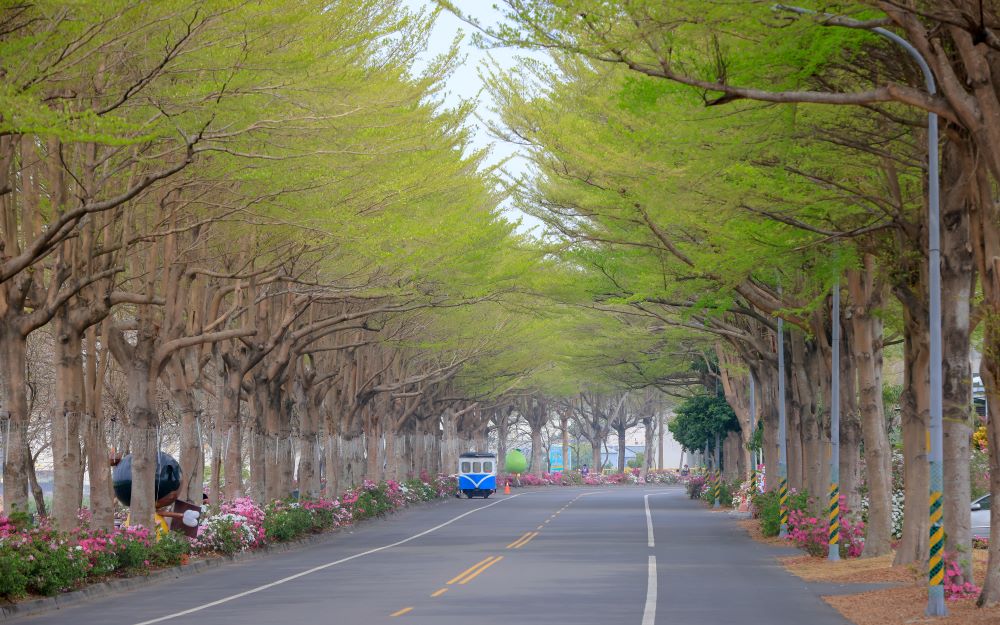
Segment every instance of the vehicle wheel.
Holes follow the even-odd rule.
[[[465,492],[466,498],[470,499],[473,498],[473,494],[471,491],[467,491]]]
[[[483,496],[484,499],[488,499],[491,493],[490,492],[486,492]]]

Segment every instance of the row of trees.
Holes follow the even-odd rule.
[[[525,424],[534,455],[533,470],[541,473],[544,429],[589,440],[597,467],[605,439],[645,423],[649,450],[663,398],[626,373],[644,328],[621,329],[616,319],[578,305],[589,297],[575,284],[581,270],[550,254],[548,246],[516,234],[515,225],[502,218],[495,176],[467,141],[469,104],[445,108],[438,95],[457,58],[454,49],[418,72],[414,61],[424,51],[435,15],[411,12],[400,2],[356,0],[337,2],[102,2],[63,3],[43,0],[0,8],[0,350],[0,432],[3,455],[3,512],[35,508],[64,530],[75,526],[79,507],[90,507],[96,526],[111,527],[114,513],[109,461],[133,453],[132,521],[151,524],[156,449],[176,451],[185,475],[181,497],[198,501],[205,487],[216,501],[248,495],[261,502],[298,493],[333,498],[363,480],[452,471],[459,452],[497,442],[501,457],[519,424]],[[49,465],[55,474],[50,510],[36,474]]]
[[[972,420],[970,352],[975,344],[984,353],[980,370],[988,399],[990,437],[1000,438],[998,366],[1000,295],[995,276],[1000,250],[999,176],[998,5],[989,1],[837,3],[834,17],[822,2],[807,3],[814,16],[758,3],[576,1],[561,3],[507,0],[501,25],[477,24],[486,42],[548,50],[552,61],[490,74],[490,87],[502,119],[494,130],[529,150],[535,171],[512,182],[521,207],[546,223],[555,253],[584,272],[591,308],[616,319],[622,327],[646,329],[646,339],[627,362],[630,380],[669,387],[679,345],[709,342],[717,355],[724,392],[748,437],[751,380],[764,430],[764,459],[769,471],[778,467],[778,405],[787,405],[789,485],[819,495],[828,489],[833,324],[841,327],[840,474],[842,492],[857,501],[863,480],[870,504],[864,555],[883,555],[891,550],[890,450],[882,397],[884,352],[898,353],[904,364],[901,418],[905,475],[905,517],[897,564],[928,560],[929,473],[926,447],[929,407],[926,112],[938,113],[943,123],[941,234],[944,346],[944,526],[947,550],[961,553],[966,576],[971,577],[969,449]],[[869,31],[884,27],[908,39],[929,62],[939,92],[927,93],[921,74],[905,51]],[[989,571],[980,601],[1000,601],[1000,522],[992,522]],[[778,397],[777,318],[785,321],[786,396]],[[1000,495],[1000,448],[991,444],[992,491]],[[847,305],[831,318],[831,288],[840,288]]]
[[[230,499],[248,492],[262,500],[291,492],[294,474],[303,492],[320,493],[319,465],[324,464],[328,494],[369,475],[438,468],[427,445],[459,446],[458,439],[478,436],[490,412],[475,400],[505,389],[460,390],[454,379],[462,366],[487,356],[508,322],[497,302],[532,261],[497,208],[498,197],[477,153],[468,150],[463,122],[469,107],[443,108],[436,95],[456,59],[453,51],[416,73],[412,61],[423,49],[433,18],[405,10],[398,2],[178,2],[17,3],[0,9],[0,79],[3,83],[0,123],[0,403],[2,407],[4,510],[25,509],[35,460],[50,458],[55,472],[54,522],[71,528],[82,501],[85,469],[95,520],[106,527],[112,522],[109,457],[132,452],[135,489],[150,495],[133,498],[132,519],[152,523],[154,453],[166,437],[177,438],[188,498],[199,500],[206,466],[213,490]],[[376,440],[385,440],[386,468],[377,461]],[[414,449],[405,454],[391,448],[404,436]]]

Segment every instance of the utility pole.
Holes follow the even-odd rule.
[[[940,172],[938,149],[939,135],[937,112],[929,111],[927,118],[928,188],[928,255],[929,329],[929,423],[928,432],[930,475],[929,500],[930,534],[928,570],[928,602],[925,612],[926,616],[946,616],[948,612],[945,603],[943,580],[944,576],[943,547],[944,540],[942,503],[943,487],[943,397],[940,262]],[[907,40],[893,32],[881,27],[874,27],[848,18],[818,13],[813,10],[776,4],[775,9],[803,15],[817,15],[829,23],[833,17],[846,27],[864,28],[892,41],[904,49],[917,63],[924,78],[928,94],[934,96],[937,90],[933,73],[923,55]]]
[[[828,516],[829,528],[829,545],[828,561],[839,561],[840,518],[839,501],[839,461],[840,451],[839,438],[840,416],[840,283],[838,278],[833,286],[831,319],[832,329],[832,369],[831,392],[831,446],[829,500]]]
[[[757,474],[756,452],[753,448],[753,443],[755,438],[756,428],[755,420],[756,418],[756,399],[755,380],[752,369],[749,375],[749,404],[750,408],[749,421],[749,428],[750,432],[749,436],[750,472],[750,476],[751,494],[755,492],[757,488]]]
[[[785,371],[783,329],[783,320],[780,316],[777,321],[778,386],[779,429],[778,433],[779,445],[779,462],[778,471],[779,485],[778,489],[779,499],[780,529],[779,536],[783,538],[788,536],[788,520],[789,516],[788,505],[787,460],[786,437],[786,408]],[[779,285],[779,296],[781,290]]]
[[[658,422],[657,426],[658,436],[658,467],[661,471],[665,468],[664,449],[664,434],[663,430],[664,426],[664,419],[663,412],[660,411],[657,418]]]
[[[721,477],[720,450],[720,434],[716,431],[715,438],[714,461],[715,476],[714,483],[714,493],[713,491],[714,501],[713,508],[718,510],[721,506],[720,500],[721,488]]]

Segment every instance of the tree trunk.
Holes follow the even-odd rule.
[[[504,411],[498,411],[496,425],[497,447],[497,475],[503,475],[507,472],[505,464],[507,451],[509,423],[508,422],[508,412]]]
[[[975,164],[971,154],[963,150],[960,142],[948,140],[943,147],[941,188],[945,190],[941,204],[941,261],[943,421],[943,517],[946,551],[957,553],[965,580],[972,581],[971,490],[969,466],[971,461],[970,443],[973,426],[971,387],[970,338],[970,306],[976,283],[976,270],[970,238],[970,221],[973,210],[971,194],[975,191]]]
[[[341,456],[341,478],[340,482],[343,490],[347,490],[361,485],[365,475],[365,437],[360,432],[355,434],[345,434],[340,442]]]
[[[862,437],[856,385],[856,368],[852,353],[853,337],[853,330],[846,318],[842,320],[843,337],[841,350],[840,437],[839,471],[840,481],[840,491],[845,499],[846,509],[860,519],[861,505],[860,478],[860,460]]]
[[[91,524],[93,528],[109,531],[113,528],[114,516],[114,498],[111,480],[111,468],[109,464],[109,452],[105,429],[105,419],[103,411],[103,383],[111,356],[108,346],[107,320],[104,321],[103,348],[98,348],[98,328],[92,326],[87,329],[87,357],[85,363],[85,381],[87,386],[84,431],[88,473],[90,480],[90,507],[92,514]]]
[[[793,406],[800,415],[802,431],[801,456],[802,485],[816,501],[814,512],[819,513],[824,507],[825,496],[828,486],[828,438],[824,436],[823,417],[827,412],[821,407],[828,404],[830,383],[827,371],[820,365],[818,350],[806,340],[801,330],[790,333],[792,352],[791,367],[795,401]],[[789,435],[788,452],[790,462],[795,453],[796,439]],[[822,390],[818,394],[817,386]]]
[[[995,314],[986,321],[984,337],[984,356],[980,368],[980,373],[988,398],[988,437],[991,442],[1000,441],[1000,360],[997,356],[1000,352],[1000,319]],[[987,571],[981,594],[978,600],[979,605],[993,606],[1000,602],[1000,505],[993,505],[990,509],[990,524]],[[1000,494],[1000,444],[989,444],[990,480],[990,487],[993,502]],[[995,274],[991,278],[1000,277]],[[985,354],[993,354],[989,358]]]
[[[400,438],[399,434],[390,428],[386,431],[384,436],[385,444],[385,473],[384,478],[387,480],[399,481],[399,453],[406,447],[400,444]]]
[[[21,333],[6,323],[0,322],[0,375],[3,385],[3,397],[6,401],[6,420],[0,424],[2,428],[4,451],[3,477],[4,491],[4,512],[8,514],[15,511],[28,511],[29,478],[27,473],[28,465],[29,443],[27,434],[29,418],[25,376],[26,366],[26,343]]]
[[[929,528],[929,469],[927,447],[927,435],[929,420],[929,367],[928,336],[925,318],[920,311],[913,311],[904,304],[905,333],[904,338],[904,388],[901,398],[901,417],[903,436],[904,470],[904,510],[903,533],[893,564],[898,565],[925,562],[928,556]]]
[[[105,434],[102,417],[97,415],[87,415],[85,433],[85,443],[87,455],[87,467],[90,486],[89,497],[92,516],[91,525],[93,529],[103,529],[107,531],[112,530],[114,519],[114,498],[111,479],[111,469],[109,465],[109,453],[105,438]]]
[[[779,428],[778,401],[783,401],[784,397],[779,400],[777,392],[777,367],[762,368],[757,370],[756,374],[760,387],[760,417],[763,423],[763,453],[765,488],[770,491],[777,489],[779,482],[778,475],[779,453]]]
[[[800,330],[786,329],[787,342],[786,367],[788,379],[786,390],[790,399],[786,412],[786,447],[788,487],[799,491],[809,490],[811,495],[814,486],[808,479],[816,477],[816,465],[809,464],[814,458],[814,443],[818,435],[818,427],[813,418],[812,390],[819,381],[810,379],[806,372],[805,355],[805,339]]]
[[[39,517],[44,518],[48,516],[48,513],[43,490],[38,482],[35,465],[35,457],[29,454],[27,460],[27,466],[30,489],[36,508],[37,513]]]
[[[624,473],[626,462],[625,460],[626,448],[625,444],[626,440],[626,431],[624,427],[617,428],[618,448],[618,473]]]
[[[318,436],[313,433],[299,437],[299,459],[297,471],[297,483],[300,498],[317,498],[320,493],[319,476],[317,471],[318,445]]]
[[[883,323],[879,315],[873,313],[882,306],[882,286],[877,280],[874,256],[866,255],[863,261],[864,271],[850,270],[846,273],[851,301],[851,325],[853,329],[852,354],[857,373],[859,404],[869,500],[869,506],[863,557],[875,557],[890,553],[892,538],[892,480],[891,453],[882,400],[882,343]]]
[[[249,493],[253,500],[259,503],[266,503],[266,484],[270,477],[267,470],[268,440],[265,432],[264,419],[264,408],[260,404],[258,395],[255,391],[251,396],[252,426],[249,438],[251,447]]]
[[[343,491],[340,462],[341,454],[341,439],[339,435],[328,427],[325,434],[324,459],[324,465],[325,481],[323,487],[323,496],[327,499],[337,499]]]
[[[155,409],[155,379],[151,373],[150,358],[152,351],[151,339],[140,337],[131,361],[127,363],[128,405],[130,424],[130,443],[132,458],[132,484],[130,514],[130,524],[154,529],[155,477],[158,449],[158,415]]]
[[[441,429],[437,427],[437,421],[431,421],[435,427],[425,440],[429,442],[427,446],[428,453],[427,460],[429,468],[428,471],[433,477],[442,474],[450,474],[454,467],[445,468],[441,464],[441,459],[442,439],[443,433]]]
[[[971,224],[974,251],[983,295],[984,312],[983,316],[984,334],[980,373],[987,397],[990,476],[990,490],[993,502],[1000,501],[1000,442],[1000,230],[997,226],[1000,221],[1000,205],[993,198],[993,183],[981,160],[977,168],[978,193]],[[1000,602],[1000,505],[992,505],[990,509],[990,529],[988,559],[983,589],[978,601],[979,605],[994,605]]]
[[[201,506],[203,492],[204,458],[202,447],[201,424],[202,406],[201,393],[189,385],[183,366],[175,360],[167,364],[166,373],[166,380],[170,394],[180,413],[180,463],[182,475],[182,484],[179,498]],[[174,354],[174,359],[182,358],[181,354]]]
[[[83,473],[83,461],[80,440],[80,417],[84,404],[84,394],[82,337],[65,316],[69,313],[64,310],[54,318],[53,329],[55,337],[54,346],[55,353],[53,394],[51,413],[51,433],[54,479],[52,518],[54,525],[59,529],[68,530],[78,526],[77,513],[82,504],[83,492],[80,477]]]
[[[442,424],[443,428],[440,441],[440,454],[438,454],[441,464],[440,466],[445,473],[451,474],[457,471],[459,454],[458,427],[457,419],[451,411],[446,411],[442,417]]]
[[[382,437],[377,420],[373,419],[368,420],[364,434],[366,443],[366,461],[365,478],[376,482],[381,481],[383,474],[382,457]]]
[[[537,476],[541,476],[545,468],[545,459],[543,455],[544,450],[542,445],[541,436],[542,425],[538,422],[532,421],[531,426],[531,463],[530,472]]]
[[[570,450],[569,443],[570,439],[569,434],[569,415],[561,415],[560,418],[561,440],[563,463],[563,471],[567,472],[571,470],[570,461]]]
[[[653,458],[654,442],[656,434],[656,429],[654,425],[656,422],[656,415],[644,420],[645,432],[645,453],[641,469],[641,478],[644,483],[647,476],[653,465]]]
[[[658,443],[657,466],[661,471],[665,468],[664,455],[664,432],[665,426],[663,413],[659,412],[657,416],[657,433]],[[683,456],[683,451],[681,455]]]
[[[242,372],[225,364],[220,374],[222,378],[220,386],[219,401],[219,409],[215,422],[220,425],[215,431],[216,444],[221,446],[222,462],[222,473],[225,477],[221,498],[229,502],[241,497],[245,494],[243,483],[242,439],[243,435],[240,416]],[[223,476],[213,476],[216,481]]]

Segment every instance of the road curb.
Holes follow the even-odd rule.
[[[76,605],[88,601],[117,593],[136,589],[167,581],[199,574],[206,571],[228,565],[267,557],[274,554],[302,549],[377,522],[382,519],[375,518],[363,520],[354,524],[288,542],[268,545],[260,549],[228,556],[218,556],[194,561],[188,564],[150,572],[147,574],[95,583],[80,589],[56,595],[0,606],[0,622],[32,616]],[[411,505],[403,511],[443,504],[449,501],[451,497],[443,497],[437,500]]]

